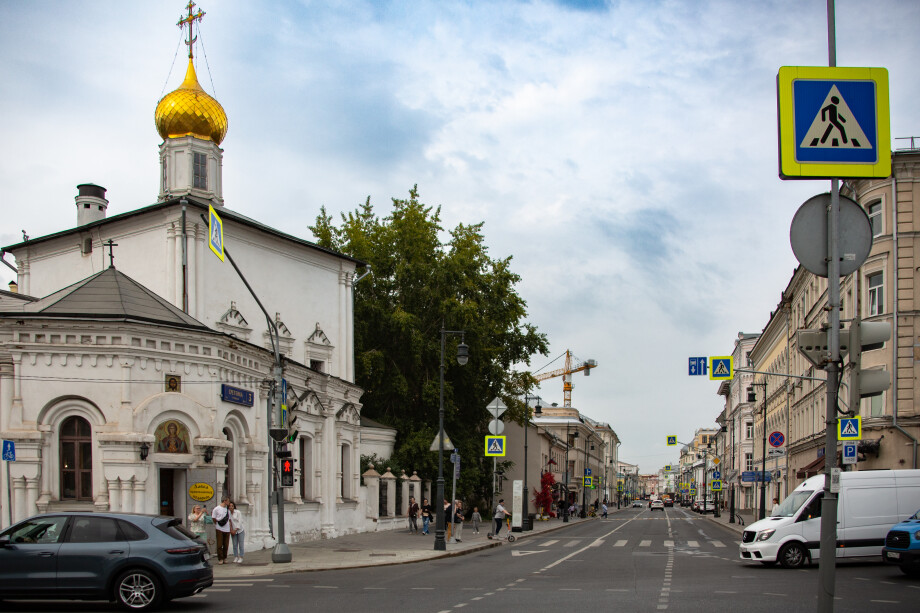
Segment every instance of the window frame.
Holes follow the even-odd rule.
[[[867,316],[884,315],[885,283],[883,271],[876,271],[871,273],[867,273],[865,277]],[[881,282],[873,286],[872,281],[877,279]]]
[[[90,501],[94,500],[93,489],[93,446],[92,427],[89,421],[78,415],[73,415],[66,418],[61,424],[59,439],[59,499],[71,501]],[[68,426],[72,423],[77,424],[81,422],[86,425],[89,435],[72,434],[68,433]],[[72,472],[74,474],[73,497],[65,495],[66,476]],[[82,457],[82,445],[88,446],[88,466],[81,461]],[[84,490],[84,479],[88,479],[87,495],[80,495]],[[71,454],[65,454],[66,445],[73,445],[73,450]],[[67,467],[65,462],[69,459],[73,461],[73,468]],[[74,428],[74,432],[79,432],[79,428]]]
[[[196,189],[208,190],[208,169],[207,156],[205,153],[193,152],[193,158],[192,162],[193,166],[193,187]]]

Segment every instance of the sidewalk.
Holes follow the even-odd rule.
[[[456,556],[506,544],[508,541],[490,540],[485,537],[491,526],[487,523],[481,525],[479,535],[473,532],[470,522],[464,524],[461,543],[447,543],[446,551],[434,551],[435,530],[432,524],[430,535],[410,534],[407,529],[346,535],[339,538],[288,544],[292,557],[291,563],[273,563],[271,559],[272,549],[264,549],[246,553],[242,564],[233,564],[232,545],[225,565],[217,565],[216,555],[211,558],[215,579],[239,578],[259,575],[330,570],[401,564]],[[560,518],[543,521],[535,521],[533,531],[513,533],[517,539],[526,539],[595,519],[572,519],[566,524]],[[613,515],[618,511],[613,508],[609,514]],[[500,534],[508,536],[504,528]]]
[[[727,511],[721,511],[720,517],[716,518],[710,512],[704,515],[711,520],[721,524],[730,529],[736,531],[739,535],[744,531],[745,526],[756,521],[753,516],[749,511],[740,512],[736,511],[735,523],[730,523],[731,514]]]

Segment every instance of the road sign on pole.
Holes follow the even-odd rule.
[[[15,452],[15,442],[11,440],[3,440],[2,445],[2,460],[7,461],[16,461]]]
[[[786,66],[780,68],[777,77],[780,175],[783,179],[888,177],[891,173],[890,131],[888,84],[888,71],[884,68],[855,68]]]
[[[667,436],[667,445],[670,446],[676,446],[677,442],[677,440],[676,436]]]
[[[224,252],[223,228],[221,219],[211,205],[209,205],[209,246],[213,253],[222,261],[225,259]]]
[[[785,441],[784,433],[777,431],[773,431],[769,436],[769,442],[771,446],[775,448],[783,446]]]
[[[487,405],[487,408],[492,415],[494,419],[498,419],[507,409],[507,408],[503,403],[500,398],[496,397]]]
[[[707,357],[691,357],[689,360],[689,375],[692,376],[705,375],[707,372]]]
[[[841,418],[838,422],[838,440],[849,440],[856,441],[861,440],[861,416],[856,416],[851,418]]]
[[[501,436],[487,435],[485,438],[485,456],[490,457],[504,457],[506,454],[506,436]]]
[[[709,366],[709,380],[731,380],[733,376],[732,356],[716,356],[710,357]]]
[[[857,457],[858,445],[857,441],[844,441],[842,451],[842,464],[857,464],[858,456]]]

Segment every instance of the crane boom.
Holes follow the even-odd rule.
[[[566,350],[564,367],[550,372],[533,375],[537,381],[541,381],[561,376],[563,377],[564,407],[571,408],[571,393],[573,388],[572,379],[572,374],[579,372],[584,371],[586,376],[590,375],[590,369],[595,368],[597,364],[596,360],[591,359],[582,361],[573,355],[570,350]]]

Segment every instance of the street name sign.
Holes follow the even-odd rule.
[[[816,67],[786,66],[780,68],[777,77],[780,178],[787,179],[889,177],[891,168],[888,70],[883,68]]]
[[[504,457],[506,454],[506,436],[501,436],[487,435],[485,438],[485,456],[490,457]]]
[[[709,380],[731,380],[733,376],[732,360],[733,360],[732,356],[716,356],[710,357],[709,364]]]
[[[842,418],[838,420],[838,440],[846,441],[847,440],[857,441],[861,439],[861,416],[856,416],[851,418]]]

